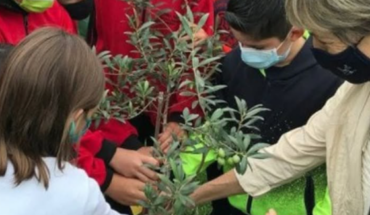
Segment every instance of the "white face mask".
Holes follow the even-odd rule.
[[[241,57],[244,63],[245,63],[251,67],[258,69],[266,69],[280,62],[285,60],[289,54],[290,53],[292,44],[290,45],[288,49],[284,54],[280,55],[277,52],[285,41],[283,41],[278,47],[273,49],[267,50],[255,50],[257,49],[243,47],[241,43],[239,43],[239,44],[241,51]]]

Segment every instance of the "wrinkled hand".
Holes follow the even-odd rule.
[[[152,182],[158,180],[157,173],[144,166],[144,164],[150,164],[154,166],[159,166],[159,161],[154,158],[150,156],[145,155],[136,151],[118,148],[116,152],[111,161],[110,166],[118,173],[126,177],[132,178],[136,178],[140,180],[145,183]]]
[[[164,129],[163,133],[160,134],[158,140],[162,151],[166,153],[167,153],[168,150],[173,141],[172,135],[174,135],[178,138],[180,139],[184,137],[186,133],[185,132],[178,123],[171,122],[169,123],[168,123]]]
[[[146,199],[144,192],[145,183],[142,182],[136,179],[134,179],[126,178],[117,174],[116,174],[114,175],[113,176],[112,181],[105,193],[107,195],[114,200],[119,203],[128,206],[137,205],[139,200],[145,201]]]
[[[270,209],[268,213],[265,215],[277,215],[277,213],[272,209]]]

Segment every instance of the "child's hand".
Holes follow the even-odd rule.
[[[178,123],[173,122],[169,122],[164,129],[163,134],[162,132],[159,136],[159,140],[158,140],[162,151],[166,153],[167,153],[168,150],[173,141],[172,135],[174,135],[178,138],[180,139],[185,136],[185,132]]]
[[[195,42],[195,46],[197,46],[202,42],[208,38],[208,35],[204,29],[201,29],[195,33],[194,38]]]
[[[193,45],[196,46],[197,46],[209,37],[206,31],[202,28],[197,31],[196,32],[197,26],[196,24],[192,24],[191,29],[192,27],[193,33]],[[186,36],[180,39],[184,40],[190,40],[192,39],[188,36]]]
[[[129,206],[136,205],[140,200],[145,201],[146,199],[145,195],[143,191],[146,184],[136,179],[134,179],[126,178],[117,174],[114,174],[110,185],[108,188],[105,193],[106,194],[111,198],[117,202],[121,204]]]
[[[138,179],[145,183],[154,181],[158,180],[157,173],[144,166],[144,164],[149,164],[155,166],[159,166],[159,161],[154,158],[150,156],[145,155],[136,151],[118,148],[109,165],[118,173],[126,177]]]
[[[153,147],[143,147],[139,149],[138,148],[138,152],[144,155],[149,156],[153,156]]]
[[[277,213],[272,209],[270,209],[268,213],[265,215],[277,215]]]

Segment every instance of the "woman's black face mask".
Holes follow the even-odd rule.
[[[329,70],[339,77],[351,83],[356,84],[362,84],[366,82],[370,81],[370,58],[364,54],[356,47],[351,46],[342,52],[338,54],[331,54],[319,49],[313,48],[312,47],[312,51],[318,63],[324,68]]]

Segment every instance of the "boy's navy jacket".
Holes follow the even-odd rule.
[[[312,115],[323,107],[326,102],[336,91],[343,81],[335,76],[329,71],[324,69],[319,65],[311,52],[312,43],[312,39],[309,39],[295,58],[288,66],[282,67],[272,67],[265,70],[266,77],[257,69],[252,68],[245,64],[241,59],[241,52],[239,48],[235,49],[223,58],[221,68],[221,72],[217,74],[214,81],[218,85],[226,85],[227,87],[217,93],[217,97],[227,102],[227,106],[237,109],[235,96],[246,101],[248,108],[261,104],[271,110],[260,114],[265,120],[256,124],[260,131],[256,133],[263,137],[258,142],[268,143],[272,144],[276,143],[281,136],[288,131],[301,126],[305,124]],[[221,211],[213,214],[222,214],[228,210],[227,205],[220,200],[214,204],[214,211]],[[212,166],[208,170],[209,179],[212,179],[222,174],[216,167]]]

